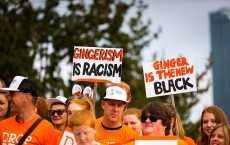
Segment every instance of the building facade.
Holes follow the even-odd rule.
[[[213,78],[213,89],[214,105],[218,106],[224,110],[228,117],[228,121],[230,118],[230,9],[220,9],[219,11],[211,13],[210,15],[211,31],[211,45],[213,56],[213,66],[212,70]]]

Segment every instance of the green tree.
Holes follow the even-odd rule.
[[[35,25],[37,12],[33,10],[33,8],[30,3],[26,1],[18,3],[16,3],[5,1],[0,1],[0,39],[1,41],[0,46],[1,50],[0,57],[1,58],[0,65],[1,70],[0,73],[1,77],[7,82],[10,82],[15,75],[15,74],[22,75],[30,76],[34,79],[37,75],[37,71],[33,67],[34,61],[36,54],[36,50],[30,46],[30,40],[31,40],[30,36],[32,32],[31,28]]]
[[[143,1],[132,1],[128,2],[120,0],[118,1],[110,0],[74,1],[61,1],[56,0],[32,3],[28,0],[22,0],[19,2],[3,0],[0,3],[0,46],[1,50],[0,57],[0,77],[9,83],[15,75],[23,75],[37,81],[37,85],[39,86],[40,94],[47,95],[54,97],[63,92],[65,96],[70,96],[72,87],[75,82],[70,81],[72,72],[66,72],[67,76],[62,77],[61,72],[66,70],[66,67],[72,67],[72,62],[74,46],[94,46],[116,48],[123,48],[124,54],[122,69],[122,80],[130,85],[131,89],[131,93],[133,97],[129,107],[133,107],[142,108],[148,101],[160,101],[170,103],[170,96],[151,98],[146,99],[143,76],[142,65],[142,58],[141,53],[143,49],[147,47],[150,42],[160,34],[151,31],[151,21],[142,21],[143,13],[147,6]],[[191,131],[195,124],[190,122],[188,118],[190,114],[190,110],[198,101],[197,95],[207,92],[208,86],[204,89],[199,89],[199,83],[205,74],[197,75],[198,92],[174,95],[177,109],[184,123],[186,131],[189,135],[195,134],[197,130]],[[98,83],[98,94],[103,95],[106,87],[103,83]],[[102,116],[102,111],[100,101],[97,101],[96,106],[97,116]],[[89,85],[93,88],[93,83],[79,82],[84,86]],[[60,65],[64,62],[68,63],[64,68]],[[64,78],[68,78],[68,82],[64,82]]]
[[[4,0],[0,2],[0,26],[1,24],[0,33],[0,38],[1,42],[0,44],[1,52],[0,56],[1,60],[0,65],[1,70],[0,75],[8,84],[15,75],[22,75],[27,76],[38,83],[40,94],[44,94],[48,92],[52,95],[57,94],[60,89],[65,89],[63,81],[59,73],[60,70],[58,65],[61,60],[59,55],[51,48],[53,41],[53,36],[59,28],[59,24],[60,18],[59,14],[54,10],[58,5],[58,1],[47,1],[43,7],[34,8],[30,1],[26,0],[23,0],[19,2]]]
[[[123,2],[117,1],[108,1],[93,1],[88,10],[84,3],[73,3],[73,2],[68,5],[69,13],[68,15],[64,15],[63,22],[63,32],[64,36],[61,36],[60,41],[64,41],[66,46],[64,48],[68,49],[68,56],[70,64],[72,61],[73,52],[72,48],[76,45],[81,46],[96,46],[118,48],[123,48],[124,52],[124,57],[122,65],[122,80],[126,82],[131,85],[133,96],[133,102],[137,101],[141,101],[144,95],[144,85],[141,65],[139,64],[142,59],[141,52],[148,44],[153,38],[153,33],[149,29],[150,21],[146,23],[146,24],[142,22],[142,11],[148,7],[141,2],[137,3],[133,2],[129,4]],[[105,89],[104,84],[100,83],[98,85],[98,93],[103,95]],[[129,18],[127,18],[127,14],[132,7],[136,8],[136,13]],[[101,111],[100,100],[96,107],[98,116],[101,116],[102,110]],[[60,46],[55,47],[61,47],[64,45],[59,42]]]

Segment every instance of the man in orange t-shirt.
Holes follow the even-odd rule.
[[[122,114],[125,109],[127,101],[127,95],[125,91],[121,87],[115,86],[111,86],[106,89],[106,94],[102,101],[102,107],[104,111],[104,115],[101,122],[96,126],[96,141],[105,144],[123,144],[128,143],[131,141],[135,142],[134,141],[135,137],[139,136],[138,135],[135,131],[127,126],[122,124],[121,120]]]
[[[126,83],[122,81],[119,83],[112,83],[111,86],[117,86],[121,88],[126,92],[127,96],[127,100],[124,111],[127,109],[129,102],[130,104],[131,99],[132,99],[130,86]],[[99,118],[97,118],[96,122],[96,126],[100,124],[103,119],[103,116]],[[122,117],[120,121],[122,122]]]
[[[10,111],[16,114],[16,115],[5,120],[1,122],[0,123],[0,144],[8,145],[17,144],[19,144],[18,143],[25,133],[30,127],[40,116],[36,114],[35,109],[35,104],[37,100],[38,95],[36,85],[30,80],[26,77],[19,76],[15,76],[13,80],[9,87],[10,88],[0,88],[0,90],[9,91],[10,93],[9,100],[11,105],[10,107]],[[55,136],[55,132],[54,128],[52,124],[46,120],[42,120],[34,130],[28,135],[23,144],[31,145],[33,144],[54,145],[58,144],[60,140]]]

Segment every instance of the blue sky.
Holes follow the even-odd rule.
[[[207,61],[210,51],[211,53],[210,31],[209,14],[227,6],[230,8],[230,0],[153,0],[149,1],[145,0],[149,6],[144,15],[144,19],[151,19],[152,23],[151,29],[156,31],[158,27],[162,27],[162,32],[158,39],[154,40],[144,52],[145,58],[144,62],[152,61],[151,58],[150,52],[156,52],[158,55],[158,59],[163,57],[166,59],[174,57],[183,56],[188,57],[193,59],[194,66],[197,73],[199,73],[205,69],[205,65]],[[192,110],[192,114],[190,119],[194,121],[199,119],[202,111],[204,107],[209,105],[213,105],[212,90],[212,86],[209,91],[205,94],[200,96],[200,101]],[[211,80],[212,75],[210,70],[208,75],[205,79],[202,84],[205,84],[209,80]]]

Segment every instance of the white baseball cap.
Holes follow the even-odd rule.
[[[47,101],[49,105],[50,108],[52,104],[58,102],[62,103],[62,104],[66,105],[67,99],[66,97],[62,96],[56,96],[58,97],[48,99]]]
[[[38,96],[38,91],[36,86],[35,83],[30,80],[26,77],[20,76],[15,76],[10,85],[8,88],[0,88],[0,90],[7,91],[18,91],[26,93],[30,93],[32,95],[36,97]]]
[[[127,103],[128,102],[127,99],[127,93],[121,88],[117,86],[110,86],[112,87],[108,87],[106,90],[106,94],[104,98],[102,99],[108,99],[119,100]]]
[[[10,85],[8,88],[1,88],[1,90],[10,91],[20,91],[19,88],[19,87],[21,83],[24,79],[29,79],[27,77],[19,76],[15,76]]]
[[[79,84],[75,84],[72,89],[72,94],[73,96],[76,92],[80,92],[81,94],[82,90],[81,86],[77,85]]]

